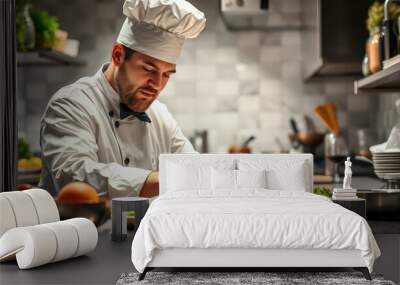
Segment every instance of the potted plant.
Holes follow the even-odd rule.
[[[31,12],[32,19],[35,27],[36,35],[36,48],[40,49],[45,48],[51,48],[55,46],[57,42],[56,34],[59,26],[58,18],[54,16],[50,16],[46,11],[37,9],[33,9]]]

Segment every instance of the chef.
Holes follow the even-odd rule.
[[[41,121],[40,141],[44,165],[40,186],[55,195],[66,184],[73,181],[81,181],[89,184],[96,188],[98,192],[108,192],[109,196],[139,196],[152,197],[158,195],[158,158],[161,153],[186,153],[195,151],[164,104],[160,103],[157,98],[172,74],[176,72],[176,63],[185,40],[189,38],[195,38],[205,27],[205,18],[203,13],[184,0],[126,0],[123,7],[123,12],[126,18],[111,54],[111,63],[104,64],[94,76],[83,78],[72,84],[62,88],[50,100]]]

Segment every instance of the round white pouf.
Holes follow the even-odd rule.
[[[33,189],[29,189],[22,192],[29,195],[33,202],[36,209],[37,215],[38,215],[39,223],[40,224],[55,222],[60,220],[58,209],[54,200],[52,196],[46,191],[42,189],[37,188]]]
[[[89,220],[82,217],[63,221],[26,227],[19,227],[8,230],[0,239],[0,261],[12,260],[15,256],[20,269],[26,269],[36,267],[48,263],[55,262],[85,254],[95,249],[98,239],[97,227]]]
[[[57,250],[57,242],[56,237],[52,230],[41,225],[34,226],[13,228],[5,233],[0,240],[0,260],[16,254],[17,263],[20,269],[26,269],[39,266],[51,262],[55,255]]]
[[[98,239],[98,234],[97,229],[94,224],[94,223],[89,220],[85,218],[75,218],[64,221],[74,226],[78,234],[79,241],[78,242],[78,248],[74,256],[74,257],[85,254],[95,249],[97,245]]]
[[[57,222],[45,224],[42,225],[52,230],[56,236],[57,244],[57,250],[55,256],[51,262],[55,262],[73,257],[78,249],[78,234],[74,228],[71,224],[64,221],[60,222]]]
[[[11,192],[4,192],[0,194],[1,196],[6,198],[10,202],[10,206],[12,207],[16,222],[16,226],[19,227],[30,226],[39,224],[38,215],[36,209],[32,200],[29,195],[21,191],[13,191]]]
[[[17,226],[13,210],[8,199],[0,195],[0,238],[6,232],[10,229],[14,228]]]

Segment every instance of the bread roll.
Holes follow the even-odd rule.
[[[90,185],[86,183],[80,182],[73,182],[64,186],[61,190],[58,195],[58,202],[61,203],[99,203],[100,199],[95,188]]]

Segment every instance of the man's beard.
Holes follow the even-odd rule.
[[[127,86],[124,85],[123,82],[128,82],[128,78],[126,68],[125,66],[122,66],[119,71],[119,78],[116,78],[116,81],[118,88],[121,102],[128,106],[131,109],[135,111],[143,112],[147,110],[153,102],[158,96],[158,91],[152,87],[148,85],[140,86],[138,87],[132,84]],[[140,94],[139,91],[143,91],[145,93]]]
[[[131,109],[135,111],[139,111],[143,112],[146,111],[157,97],[157,91],[150,87],[141,87],[134,90],[131,90],[122,95],[121,101],[125,104]],[[139,93],[139,92],[142,91],[154,94],[152,98],[146,97],[146,99],[142,98],[146,95],[140,94]]]

